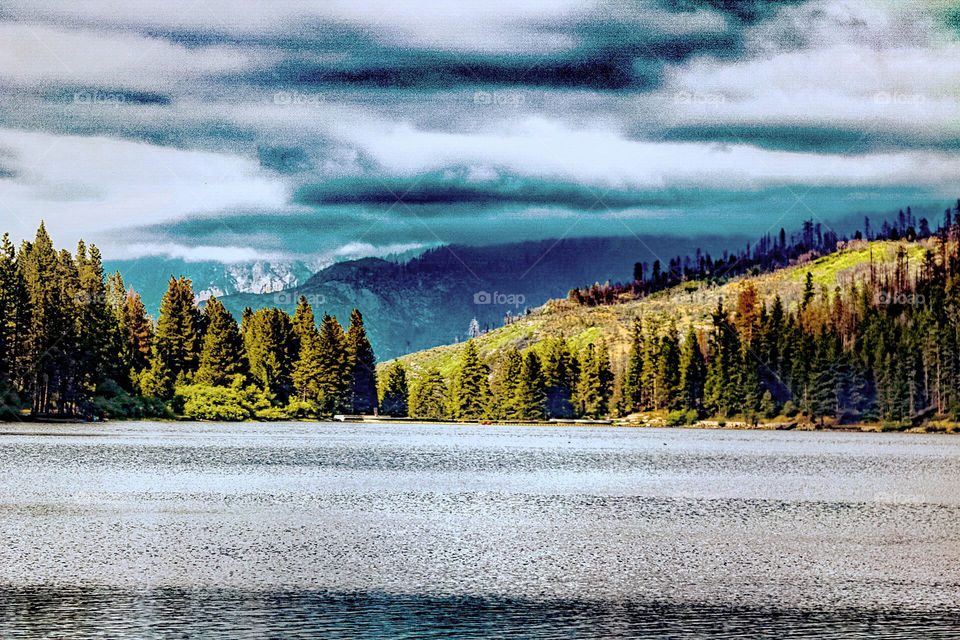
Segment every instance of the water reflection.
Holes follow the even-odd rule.
[[[58,588],[0,589],[0,635],[5,638],[24,637],[65,638],[91,637],[130,638],[397,638],[420,639],[449,638],[528,638],[532,639],[575,638],[809,638],[832,637],[869,638],[953,638],[960,627],[960,615],[953,613],[892,612],[880,610],[835,610],[758,608],[682,603],[524,601],[499,598],[410,596],[381,594],[333,594],[321,592],[270,592],[166,589],[140,590]]]

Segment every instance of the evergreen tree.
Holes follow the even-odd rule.
[[[318,373],[316,384],[318,401],[323,414],[334,414],[346,410],[349,406],[349,396],[351,380],[345,333],[334,315],[325,314],[322,320],[315,361]]]
[[[695,329],[692,325],[687,332],[681,351],[680,370],[681,375],[680,384],[681,403],[684,409],[700,411],[703,403],[704,383],[706,368]]]
[[[737,334],[729,319],[727,312],[723,308],[721,300],[713,317],[714,330],[711,339],[711,351],[704,384],[704,399],[707,409],[712,413],[730,417],[742,408],[741,390],[739,386],[742,363],[741,348]]]
[[[179,378],[192,374],[198,365],[199,346],[198,339],[199,312],[194,304],[194,294],[191,281],[185,278],[171,278],[167,292],[164,296],[153,342],[152,363],[150,374],[152,379],[150,383],[158,397],[169,397],[173,390],[173,383]]]
[[[58,256],[42,222],[33,243],[24,243],[17,260],[21,264],[28,304],[31,312],[28,330],[26,334],[24,390],[32,395],[32,413],[48,413],[54,410],[55,395],[50,383],[58,378],[57,363],[61,344],[67,340],[73,324],[65,316],[65,302],[60,294],[58,271]]]
[[[520,374],[520,380],[517,390],[517,417],[522,420],[543,420],[546,416],[546,396],[539,357],[533,351],[529,351],[524,358]]]
[[[608,413],[608,403],[611,391],[611,374],[605,345],[601,343],[600,347],[590,344],[585,347],[581,359],[581,370],[575,398],[575,405],[580,416],[594,419],[602,417]]]
[[[680,399],[680,384],[681,380],[680,353],[675,327],[671,327],[665,335],[661,337],[656,358],[656,394],[654,398],[654,404],[657,409],[664,409],[671,410],[678,407]]]
[[[247,366],[252,379],[263,392],[285,403],[293,392],[294,382],[294,369],[299,353],[298,342],[292,320],[288,314],[278,308],[258,309],[245,319],[241,327],[243,350],[247,358]]]
[[[446,383],[440,373],[435,370],[430,370],[423,376],[413,388],[410,397],[409,412],[411,417],[419,419],[432,420],[445,420],[450,418],[447,408],[448,402],[448,391]]]
[[[15,248],[9,238],[9,234],[4,234],[0,251],[0,405],[17,404],[15,389],[19,382],[17,372],[24,365],[22,344],[26,334],[27,317],[29,308],[26,292],[26,285],[23,279],[20,266],[17,261]]]
[[[380,397],[380,408],[384,415],[399,417],[405,417],[408,413],[408,401],[409,395],[406,372],[400,362],[395,362],[387,371],[383,381]],[[440,397],[441,401],[445,400],[446,396],[445,391]]]
[[[209,299],[204,310],[206,329],[199,361],[199,368],[195,378],[197,383],[211,385],[229,386],[235,376],[243,372],[243,348],[242,341],[237,323],[217,298],[213,297]]]
[[[358,309],[354,309],[351,314],[345,343],[349,397],[348,402],[349,412],[356,414],[370,414],[375,413],[378,407],[377,381],[375,368],[376,361],[372,347],[367,337],[362,316]]]
[[[642,320],[638,317],[633,319],[631,326],[631,338],[627,369],[622,385],[621,398],[624,405],[624,412],[630,413],[640,409],[642,398],[642,386],[644,366],[643,360],[644,350],[644,340]]]
[[[814,297],[814,292],[813,277],[809,270],[806,274],[804,287],[801,300],[800,307],[801,311],[805,311]]]
[[[542,363],[542,375],[545,391],[547,416],[551,418],[571,418],[574,414],[574,408],[571,400],[579,373],[579,366],[576,360],[572,355],[566,342],[562,337],[547,342],[545,353]]]
[[[459,367],[456,373],[450,390],[451,398],[451,406],[450,415],[457,420],[479,420],[485,416],[490,407],[490,395],[488,379],[488,367],[481,362],[473,340],[469,340],[464,346],[460,359]]]
[[[322,373],[320,369],[320,333],[316,326],[314,313],[311,306],[305,296],[300,296],[292,322],[296,340],[297,355],[294,364],[292,375],[293,386],[298,398],[305,402],[312,402],[317,400],[319,396],[319,383]]]
[[[495,419],[504,420],[517,420],[522,419],[521,398],[521,376],[523,365],[523,357],[515,347],[507,351],[495,373],[493,387],[494,404],[492,415]]]
[[[148,368],[153,341],[153,322],[148,316],[140,295],[131,290],[126,294],[122,311],[124,318],[122,322],[130,355],[129,365],[135,372],[140,372]]]

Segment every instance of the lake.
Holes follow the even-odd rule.
[[[960,438],[943,435],[568,427],[317,424],[110,423],[99,425],[0,425],[0,638],[565,638],[842,637],[874,638],[955,637],[960,626]]]

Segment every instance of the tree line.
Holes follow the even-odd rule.
[[[572,288],[567,299],[579,305],[590,306],[607,305],[640,298],[693,280],[715,284],[720,284],[734,277],[770,271],[815,258],[836,251],[839,244],[853,240],[870,240],[881,239],[913,241],[930,237],[935,234],[926,218],[917,219],[908,206],[906,211],[900,210],[892,223],[884,220],[878,233],[873,231],[869,217],[864,218],[863,229],[855,231],[852,237],[842,236],[831,230],[823,230],[822,225],[812,220],[805,220],[799,232],[788,235],[783,227],[775,237],[767,233],[755,243],[738,252],[724,252],[723,257],[715,259],[698,249],[694,256],[674,256],[665,267],[657,260],[653,261],[651,269],[646,262],[635,262],[632,282],[624,284],[596,283],[590,286]],[[954,215],[960,216],[960,199],[953,212],[948,208],[939,229],[950,228]]]
[[[332,315],[324,315],[318,326],[309,303],[301,297],[293,317],[278,309],[245,310],[239,325],[217,298],[210,298],[202,310],[198,308],[190,279],[171,277],[156,323],[149,316],[138,294],[126,286],[119,272],[106,276],[98,249],[80,242],[75,253],[55,249],[43,223],[32,241],[24,241],[17,249],[5,234],[0,251],[0,400],[3,418],[19,418],[25,410],[36,416],[92,417],[105,415],[136,417],[179,415],[209,419],[232,419],[325,416],[337,413],[373,413],[378,406],[375,358],[359,310],[353,310],[346,331]]]
[[[627,361],[612,368],[608,349],[602,339],[574,354],[564,338],[553,338],[521,352],[512,348],[492,364],[480,360],[473,339],[463,346],[454,374],[447,380],[436,370],[425,372],[407,395],[406,371],[397,363],[386,374],[387,395],[397,399],[393,405],[415,418],[470,420],[532,420],[550,418],[621,416],[643,411],[663,411],[674,424],[711,416],[723,419],[736,417],[754,423],[765,417],[804,415],[812,421],[878,421],[903,427],[932,417],[960,421],[960,226],[946,213],[944,222],[922,245],[913,245],[915,268],[911,268],[906,245],[900,244],[891,260],[873,260],[829,290],[806,272],[801,296],[794,308],[787,309],[779,295],[764,301],[750,281],[744,282],[731,308],[721,298],[708,323],[678,329],[679,316],[651,316],[634,318]],[[845,248],[862,249],[870,245],[854,239]]]

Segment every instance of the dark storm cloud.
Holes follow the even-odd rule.
[[[293,86],[313,88],[342,87],[355,88],[445,90],[467,87],[510,87],[576,89],[603,91],[644,91],[658,86],[663,64],[681,61],[696,54],[732,55],[740,45],[739,29],[671,34],[659,32],[637,24],[623,24],[604,19],[563,25],[544,24],[539,27],[543,33],[569,37],[578,46],[561,52],[496,55],[423,49],[418,47],[387,47],[371,36],[346,27],[322,26],[321,33],[334,37],[293,41],[286,39],[258,42],[258,46],[271,47],[284,52],[287,58],[270,69],[240,77],[241,81],[261,86]],[[344,59],[318,63],[313,59],[322,52],[335,52]]]
[[[890,152],[917,149],[951,151],[960,148],[960,137],[944,132],[929,130],[909,132],[901,131],[802,125],[744,125],[733,123],[729,125],[696,125],[665,128],[661,135],[662,139],[668,141],[705,141],[738,144],[747,144],[773,150],[842,154],[861,154],[875,152]]]
[[[688,12],[707,9],[718,11],[735,18],[746,24],[752,24],[761,20],[771,18],[784,6],[794,6],[802,4],[808,0],[658,0],[658,4],[668,10],[680,12]]]
[[[495,181],[477,182],[447,178],[438,174],[430,174],[407,179],[354,179],[334,181],[302,187],[294,193],[294,202],[309,206],[362,205],[376,207],[392,207],[400,203],[420,207],[466,205],[486,207],[506,207],[512,205],[528,207],[557,207],[572,210],[593,211],[621,210],[633,208],[644,208],[696,206],[706,201],[745,201],[755,199],[755,195],[728,191],[697,189],[660,189],[653,191],[634,191],[616,190],[600,187],[515,177],[503,178]]]

